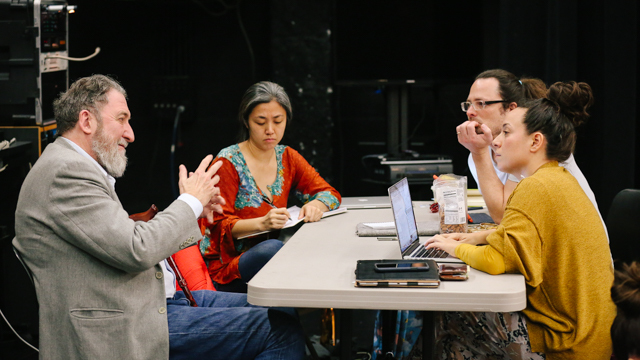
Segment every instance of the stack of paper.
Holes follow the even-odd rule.
[[[467,192],[467,206],[470,207],[486,207],[486,204],[482,196],[482,195],[478,189],[468,189]]]

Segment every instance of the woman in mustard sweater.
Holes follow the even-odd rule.
[[[524,275],[527,288],[527,306],[523,311],[514,313],[443,313],[438,331],[438,349],[443,359],[609,359],[612,351],[609,329],[617,312],[609,294],[614,276],[606,234],[596,210],[574,177],[557,163],[567,159],[574,150],[576,137],[574,128],[588,117],[586,111],[593,101],[591,89],[586,83],[569,82],[551,85],[547,98],[536,100],[507,114],[502,132],[493,142],[498,168],[522,179],[508,200],[503,220],[496,230],[470,234],[437,235],[427,242],[427,248],[437,247],[455,255],[473,267],[491,274],[518,273]]]

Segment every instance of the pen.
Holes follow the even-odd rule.
[[[262,200],[272,207],[272,208],[277,209],[277,208],[272,202],[266,195],[262,194]],[[290,217],[287,219],[292,220]]]

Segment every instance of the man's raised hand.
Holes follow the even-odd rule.
[[[201,203],[203,207],[207,207],[215,196],[219,198],[219,190],[215,186],[220,180],[219,176],[215,174],[223,163],[219,161],[212,165],[207,169],[213,158],[213,155],[207,155],[201,162],[197,169],[193,172],[189,173],[184,165],[180,165],[179,170],[179,186],[180,194],[187,193],[197,198]]]

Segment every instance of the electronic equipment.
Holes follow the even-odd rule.
[[[25,141],[30,143],[30,154],[29,158],[32,165],[39,158],[46,146],[55,140],[57,133],[57,124],[53,123],[43,126],[10,126],[6,127],[0,126],[0,140],[15,138],[21,141]]]
[[[409,189],[408,179],[404,178],[387,189],[391,201],[397,238],[401,253],[402,259],[425,260],[433,260],[437,262],[446,262],[463,263],[463,261],[441,250],[434,248],[426,249],[423,242],[421,243],[418,232],[415,214],[413,208],[413,204]]]
[[[75,11],[75,6],[60,0],[44,0],[22,1],[0,0],[0,63],[0,125],[11,126],[44,126],[54,123],[52,104],[54,99],[68,88],[68,14]]]
[[[424,155],[407,158],[388,157],[385,155],[363,157],[363,162],[369,174],[369,178],[373,181],[383,183],[394,183],[406,177],[411,184],[432,184],[434,175],[453,172],[453,165],[450,157],[443,155]]]

